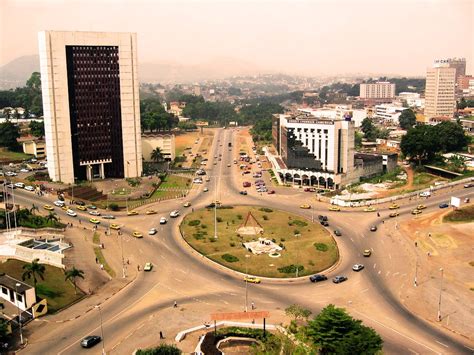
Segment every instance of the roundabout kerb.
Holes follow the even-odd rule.
[[[224,205],[217,209],[217,221],[218,239],[214,238],[214,208],[201,208],[185,215],[180,219],[179,229],[183,241],[198,254],[214,264],[241,275],[252,275],[270,280],[290,280],[294,281],[315,273],[326,272],[333,269],[339,264],[340,258],[339,250],[335,241],[331,234],[318,223],[311,222],[307,217],[277,209],[258,205],[239,205]],[[279,253],[282,257],[275,258],[265,254],[255,255],[244,247],[243,243],[258,241],[258,238],[264,238],[270,243],[284,248]],[[254,235],[240,235],[237,231],[245,219],[249,211],[263,229],[263,233]],[[303,269],[299,268],[297,278],[296,265],[303,266]]]

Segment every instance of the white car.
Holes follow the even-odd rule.
[[[356,264],[352,267],[353,271],[357,271],[356,272],[363,270],[361,269],[364,269],[364,265],[360,264]]]
[[[425,192],[422,192],[418,195],[421,197],[427,197],[431,196],[431,192],[427,191],[423,191]]]
[[[100,212],[95,210],[92,210],[88,212],[90,215],[96,216],[100,216]]]
[[[148,232],[149,235],[155,235],[157,232],[156,228],[151,228]]]
[[[208,192],[209,191],[207,187],[206,186],[203,190],[203,192]]]
[[[35,189],[33,186],[27,185],[29,186],[25,186],[24,190],[25,188],[25,190],[33,192]]]
[[[12,177],[12,176],[16,176],[17,174],[15,172],[9,171],[5,173],[6,175]]]
[[[167,219],[165,217],[161,217],[160,220],[160,224],[166,224],[167,223]]]
[[[58,200],[53,203],[53,204],[58,207],[62,207],[65,206],[65,202],[63,201]]]
[[[203,180],[199,178],[195,178],[194,180],[193,178],[193,183],[198,184],[202,184],[203,182]]]
[[[14,184],[16,186],[14,187],[20,188],[24,188],[25,186],[25,184],[21,182],[18,182]]]
[[[30,171],[31,170],[24,168],[23,168],[19,170],[21,171],[19,172],[26,173]]]
[[[77,213],[74,211],[70,209],[69,208],[66,212],[66,214],[70,216],[75,217],[77,216]]]
[[[170,215],[171,218],[175,218],[179,216],[179,214],[180,214],[178,210],[175,210],[171,212]]]

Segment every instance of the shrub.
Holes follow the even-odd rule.
[[[220,217],[216,217],[216,221],[220,223],[221,222],[224,220]]]
[[[267,215],[264,215],[262,216],[263,220],[268,220],[269,219]]]
[[[285,242],[287,240],[285,238],[281,238],[281,242]]]
[[[242,218],[242,215],[238,214],[237,217],[237,219],[242,220],[243,216]]]
[[[269,213],[273,212],[273,210],[269,208],[265,207],[263,207],[259,209],[260,211]]]
[[[118,211],[119,209],[119,207],[117,203],[111,203],[108,205],[108,209],[109,208],[113,211]]]
[[[197,226],[201,223],[200,220],[192,220],[188,222],[188,225],[191,226]]]
[[[207,227],[207,225],[203,224],[202,223],[201,228],[206,229]]]
[[[230,244],[230,247],[235,247],[235,243],[234,242],[230,242],[229,246]]]
[[[205,239],[204,235],[201,233],[194,233],[193,236],[196,240],[200,240]]]
[[[235,256],[231,254],[226,253],[221,256],[225,261],[230,262],[230,263],[240,261],[238,260],[240,259]]]
[[[139,349],[136,353],[136,355],[180,355],[182,354],[181,350],[176,347],[175,345],[162,344],[155,348],[143,349],[145,350]]]
[[[294,235],[299,235],[300,233],[300,231],[296,229],[294,231]]]
[[[295,225],[296,226],[303,227],[309,225],[305,222],[300,220],[294,220],[290,222],[287,223],[291,226]]]
[[[286,249],[285,248],[284,244],[280,242],[279,245],[282,249]]]
[[[314,243],[315,248],[319,251],[324,252],[325,252],[330,248],[326,245],[328,244],[320,243]]]
[[[217,238],[213,237],[210,237],[209,239],[211,243],[213,243],[217,242]]]
[[[285,273],[289,274],[292,273],[296,273],[297,268],[299,272],[300,272],[304,270],[304,266],[302,265],[296,265],[292,264],[290,265],[289,265],[278,268],[278,271],[281,273]]]

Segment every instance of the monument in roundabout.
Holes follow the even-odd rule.
[[[279,254],[277,253],[284,249],[278,245],[271,240],[262,237],[258,237],[256,241],[255,240],[243,243],[243,246],[250,252],[256,255],[267,254],[272,255]],[[236,231],[240,235],[250,236],[255,235],[255,236],[259,235],[263,236],[264,230],[260,223],[256,219],[250,211],[249,211],[246,218]]]

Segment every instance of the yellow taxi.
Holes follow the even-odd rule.
[[[329,206],[329,211],[341,211],[340,207],[336,206],[331,206],[330,208]]]
[[[426,208],[426,206],[422,204],[421,204],[419,205],[418,205],[416,209],[421,210]]]
[[[52,211],[54,210],[54,207],[50,205],[44,205],[43,207],[45,210]]]
[[[152,215],[158,213],[154,210],[147,210],[146,213],[148,215]]]
[[[90,217],[89,222],[95,224],[100,224],[100,221],[98,219],[94,218],[91,218]]]
[[[375,212],[376,210],[374,207],[370,206],[371,207],[364,208],[364,210],[362,211],[367,212]]]
[[[258,278],[254,276],[245,276],[244,279],[245,282],[253,283],[257,284],[261,283],[261,280]]]
[[[88,209],[84,206],[78,205],[76,207],[77,209],[82,211],[86,211]]]
[[[69,210],[69,207],[65,205],[60,208],[65,211]]]
[[[111,224],[110,225],[110,229],[119,230],[120,230],[121,226],[120,228],[120,225],[113,223]]]
[[[393,205],[389,206],[390,207],[388,208],[393,210],[394,209],[398,209],[399,207],[399,205],[397,204],[391,204]]]
[[[300,205],[300,208],[303,209],[310,209],[311,207],[311,205],[307,204],[304,204]]]
[[[389,217],[393,218],[399,216],[399,213],[397,212],[393,212],[391,213],[390,213]]]
[[[191,203],[189,202],[185,202],[183,206],[186,207],[190,207],[191,205]]]
[[[411,214],[416,215],[423,213],[422,212],[422,211],[418,209],[413,209],[415,210],[412,210]]]
[[[136,211],[130,211],[128,212],[127,213],[128,216],[138,215],[138,212]]]
[[[143,234],[137,231],[134,231],[132,234],[133,237],[138,238],[143,238]]]

